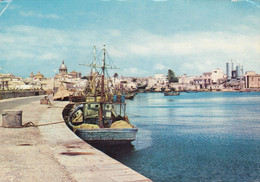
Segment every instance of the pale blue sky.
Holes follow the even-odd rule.
[[[50,1],[42,0],[14,0],[0,17],[0,62],[1,72],[7,71],[19,76],[28,77],[31,72],[37,73],[39,71],[47,77],[52,77],[57,71],[63,59],[67,65],[70,71],[81,71],[83,75],[88,74],[89,68],[83,67],[78,64],[90,62],[89,57],[94,45],[100,50],[105,45],[114,63],[121,70],[115,70],[119,75],[130,76],[152,76],[156,73],[167,73],[168,68],[173,70],[178,74],[197,75],[219,68],[225,69],[225,63],[231,60],[236,64],[240,64],[244,66],[245,71],[253,70],[260,74],[260,0],[254,0],[168,0],[85,0],[54,0]],[[0,8],[4,7],[4,3],[0,3]]]

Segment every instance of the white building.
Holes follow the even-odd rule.
[[[162,80],[163,81],[167,80],[167,76],[166,76],[163,74],[155,74],[154,78],[157,80]]]
[[[168,83],[168,81],[167,76],[166,76],[163,74],[155,74],[154,77],[149,77],[148,80],[147,85],[148,83],[147,88],[147,89],[151,89],[152,88],[156,90],[157,91],[161,91],[161,88],[166,88],[166,86]]]
[[[220,82],[220,80],[223,80],[224,78],[224,71],[220,69],[214,69],[216,70],[212,70],[211,79],[213,84],[216,84]]]
[[[179,79],[178,83],[183,84],[192,84],[194,80],[196,77],[192,76],[188,76],[185,74],[182,75],[177,78]]]

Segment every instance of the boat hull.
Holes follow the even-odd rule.
[[[72,131],[80,138],[88,143],[93,144],[104,144],[115,145],[128,144],[136,139],[136,133],[137,135],[138,128],[134,126],[131,128],[97,128],[99,129],[93,128],[78,128],[76,127],[80,125],[74,125],[72,121],[72,116],[74,111],[72,111],[74,107],[75,107],[76,111],[81,109],[79,108],[83,108],[83,112],[87,112],[89,110],[84,107],[92,103],[90,102],[88,103],[83,103],[83,106],[79,107],[78,108],[79,104],[76,108],[74,105],[76,104],[72,103],[68,104],[64,109],[62,114],[65,122],[66,124],[70,129]],[[90,119],[86,118],[85,117],[86,125]],[[85,115],[86,117],[86,113],[82,113]],[[94,103],[95,107],[96,103]]]
[[[115,145],[128,144],[136,139],[136,135],[138,130],[137,128],[133,128],[117,129],[110,129],[105,128],[103,129],[88,129],[90,130],[82,129],[77,129],[75,132],[76,135],[88,143],[93,144],[102,144]]]

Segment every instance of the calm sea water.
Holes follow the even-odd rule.
[[[131,122],[139,128],[138,139],[133,143],[134,147],[128,150],[123,149],[108,153],[124,164],[155,181],[232,181],[236,182],[255,181],[260,181],[260,93],[237,93],[207,92],[205,93],[183,93],[179,96],[165,96],[161,93],[150,93],[138,94],[133,101],[128,101],[128,111]]]

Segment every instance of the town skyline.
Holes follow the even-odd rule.
[[[28,76],[22,77],[24,76],[13,74],[15,73],[8,72],[5,70],[0,66],[0,74],[12,74],[19,77],[26,78],[30,77],[32,73],[33,74],[35,75],[38,73],[44,74],[42,75],[47,78],[51,78],[55,77],[55,75],[59,73],[59,68],[63,63],[67,66],[65,61],[64,60],[60,62],[60,63],[55,70],[55,72],[51,75],[47,77],[44,73],[39,70],[37,71],[32,71],[26,74]],[[231,67],[232,62],[233,64],[233,70],[236,70],[236,66],[242,66],[243,69],[244,67],[244,65],[238,64],[232,60],[230,61],[225,63],[225,65],[222,66],[225,67],[225,68],[217,68],[210,70],[206,70],[196,75],[191,75],[187,73],[183,73],[182,75],[175,75],[178,76],[186,75],[189,76],[199,76],[204,74],[202,73],[206,73],[211,72],[214,70],[222,70],[226,76],[226,65],[228,63],[229,63]],[[110,77],[113,77],[114,74],[118,74],[119,77],[123,76],[124,77],[152,77],[156,75],[157,74],[165,74],[163,75],[167,76],[169,70],[171,70],[176,74],[174,70],[175,69],[169,68],[159,72],[150,75],[138,76],[134,75],[130,75],[124,76],[126,75],[120,75],[115,71],[106,70],[106,72],[110,72],[108,73]],[[83,74],[72,68],[69,68],[68,66],[68,72],[75,72],[79,73],[83,76],[89,76],[87,75],[91,74],[91,67],[87,68],[86,66],[86,73],[88,74]],[[247,72],[257,72],[254,70],[244,70],[244,74]],[[101,70],[96,70],[99,72],[101,72]]]
[[[60,64],[64,60],[69,69],[80,72],[84,75],[88,74],[89,69],[78,65],[87,63],[89,54],[95,45],[100,49],[105,45],[116,66],[120,68],[118,75],[143,77],[161,73],[167,74],[167,69],[172,69],[176,75],[198,75],[217,68],[225,69],[225,63],[233,60],[235,64],[244,65],[244,70],[260,72],[260,24],[259,20],[260,14],[259,1],[198,1],[194,2],[181,0],[169,1],[132,1],[128,0],[122,1],[80,1],[74,2],[65,0],[52,2],[40,1],[34,2],[25,0],[21,1],[14,0],[0,17],[0,62],[1,72],[9,72],[22,77],[28,77],[31,72],[37,73],[39,71],[47,77],[55,75]]]

